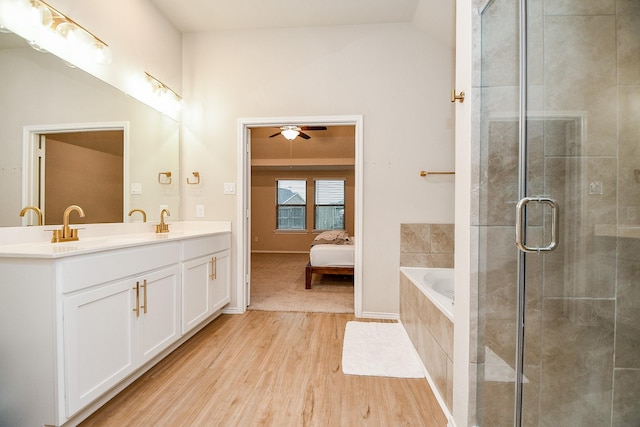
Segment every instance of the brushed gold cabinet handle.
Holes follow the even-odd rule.
[[[213,257],[210,262],[211,264],[211,271],[210,278],[211,280],[215,280],[216,279],[217,269],[217,258],[215,257]]]
[[[132,289],[136,291],[136,307],[132,309],[136,313],[136,317],[139,317],[140,313],[139,312],[139,282],[136,282],[136,286],[133,288]]]
[[[148,280],[144,279],[142,287],[144,291],[143,297],[143,301],[144,305],[142,307],[144,310],[145,315],[147,312],[147,305],[148,307],[147,300],[147,281]]]

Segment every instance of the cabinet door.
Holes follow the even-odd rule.
[[[123,379],[137,367],[134,357],[134,330],[135,314],[132,310],[135,305],[133,288],[136,281],[126,280],[63,298],[64,316],[63,324],[64,334],[67,416],[69,417]]]
[[[179,317],[178,313],[179,307],[179,267],[175,266],[142,276],[136,281],[139,288],[139,311],[137,315],[138,345],[139,360],[140,364],[145,363],[178,339],[180,335]]]
[[[209,293],[209,276],[211,268],[212,256],[206,256],[183,263],[182,268],[182,332],[186,333],[207,317],[210,312]]]
[[[210,313],[212,313],[228,304],[230,300],[230,250],[214,253],[212,267],[209,296]]]

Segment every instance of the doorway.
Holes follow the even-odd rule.
[[[310,249],[320,233],[343,231],[348,236],[354,236],[355,140],[355,127],[351,125],[337,126],[302,126],[300,135],[289,139],[284,136],[281,127],[259,127],[251,129],[251,267],[250,310],[354,313],[353,276],[322,274],[311,274],[311,284],[306,288],[306,266],[314,256],[310,256]],[[314,250],[333,249],[340,252],[354,245],[324,246]],[[291,128],[284,126],[285,132]]]
[[[25,166],[24,205],[35,206],[42,211],[44,225],[61,224],[63,211],[70,205],[80,205],[83,209],[86,215],[73,220],[78,223],[110,223],[123,222],[125,207],[124,193],[125,171],[125,128],[119,125],[99,128],[71,125],[65,126],[30,128],[26,145]]]
[[[353,229],[356,236],[361,235],[362,223],[362,116],[329,116],[327,117],[310,117],[305,118],[295,117],[256,119],[239,119],[240,140],[239,167],[239,183],[238,187],[239,201],[238,223],[242,225],[240,230],[239,247],[237,251],[238,266],[237,277],[245,279],[238,280],[237,297],[239,311],[244,312],[250,303],[251,285],[251,261],[252,241],[251,222],[252,218],[251,189],[252,180],[251,173],[251,152],[252,130],[256,129],[280,127],[284,124],[300,126],[353,126],[355,134],[354,185],[354,222]],[[357,317],[361,311],[361,239],[356,239],[355,245],[354,288],[354,311]]]

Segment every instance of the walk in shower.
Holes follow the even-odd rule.
[[[476,105],[474,147],[477,202],[474,209],[473,227],[477,238],[477,336],[471,337],[477,376],[474,387],[476,406],[469,423],[484,427],[519,426],[640,426],[640,0],[474,0],[474,84]]]

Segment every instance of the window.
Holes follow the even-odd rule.
[[[277,230],[306,230],[306,180],[300,179],[298,180],[277,180]]]
[[[315,181],[315,230],[324,230],[345,229],[344,216],[345,204],[344,206],[345,196],[345,180],[321,180],[319,179]]]

